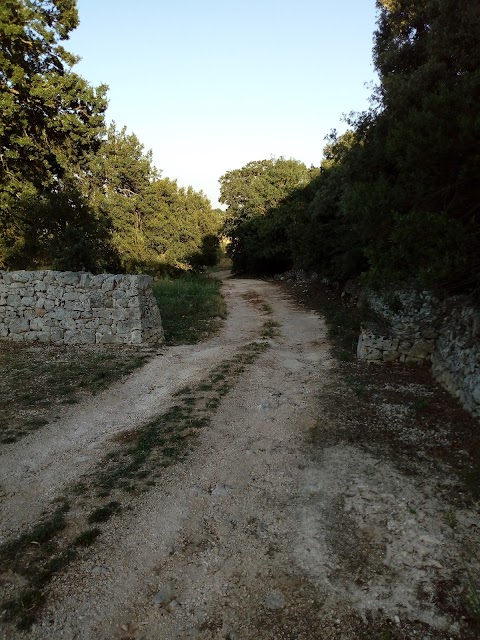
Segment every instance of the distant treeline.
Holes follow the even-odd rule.
[[[331,133],[320,168],[309,168],[294,160],[281,159],[252,162],[221,177],[221,201],[228,205],[226,230],[231,239],[230,250],[236,272],[272,273],[292,267],[315,271],[340,281],[363,274],[369,282],[381,284],[405,282],[457,291],[479,291],[480,282],[480,12],[477,0],[377,0],[378,19],[374,40],[374,61],[380,80],[368,112],[349,116],[349,130],[341,136]]]
[[[61,44],[78,24],[76,0],[3,0],[0,4],[0,268],[46,268],[100,271],[153,271],[210,264],[216,260],[221,218],[203,193],[178,187],[176,182],[162,177],[153,166],[151,153],[145,151],[135,135],[105,124],[106,86],[94,88],[70,69],[76,60]]]

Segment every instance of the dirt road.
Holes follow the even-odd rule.
[[[73,408],[65,418],[7,448],[0,458],[1,534],[6,541],[19,534],[73,484],[97,473],[99,461],[124,437],[176,404],[174,393],[190,388],[189,402],[194,405],[198,389],[208,390],[209,373],[224,361],[224,383],[229,385],[219,402],[202,404],[202,412],[210,411],[208,427],[196,431],[188,456],[162,469],[145,492],[130,496],[128,505],[102,525],[100,536],[47,584],[45,600],[32,627],[23,632],[6,623],[4,638],[103,640],[246,639],[466,638],[460,614],[437,605],[434,584],[449,581],[451,559],[460,553],[461,542],[445,523],[444,505],[435,497],[435,483],[423,483],[421,488],[389,464],[345,442],[331,442],[337,425],[323,409],[325,393],[337,393],[338,382],[321,317],[296,305],[274,284],[253,280],[226,280],[223,287],[230,314],[221,333],[202,345],[164,349],[141,370],[86,403]],[[456,516],[465,528],[474,523],[474,515],[466,511]],[[68,531],[75,527],[75,509],[70,506]],[[3,583],[14,591],[16,578],[6,576]],[[246,364],[233,374],[232,363],[243,358]],[[324,444],[318,445],[318,432],[324,433]],[[317,435],[314,451],[311,435],[314,429]],[[261,345],[251,357],[251,345]]]

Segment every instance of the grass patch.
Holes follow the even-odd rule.
[[[30,345],[0,341],[0,443],[6,444],[15,442],[27,434],[48,424],[55,413],[55,408],[61,405],[71,405],[77,403],[82,392],[96,393],[104,389],[121,377],[130,373],[145,363],[150,356],[148,352],[142,352],[136,347],[102,346],[97,345],[77,346]]]
[[[91,545],[97,538],[101,534],[101,530],[98,528],[92,528],[84,531],[75,538],[74,543],[77,546],[83,547],[87,547]]]
[[[361,323],[359,314],[352,314],[352,309],[347,309],[332,301],[325,301],[321,310],[325,317],[327,323],[329,336],[335,344],[337,355],[342,362],[352,360],[356,352],[356,348],[360,331],[360,325]]]
[[[280,334],[279,332],[280,324],[274,320],[268,319],[270,320],[265,321],[263,325],[261,334],[262,338],[267,339],[269,338],[272,339],[279,336]]]
[[[120,503],[116,501],[112,501],[106,505],[98,508],[93,511],[88,517],[88,524],[96,523],[107,522],[120,508]]]
[[[192,344],[199,342],[216,331],[226,316],[226,306],[220,292],[221,284],[219,280],[200,275],[185,275],[175,279],[161,279],[153,285],[153,292],[160,310],[167,345]]]

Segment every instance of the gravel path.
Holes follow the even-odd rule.
[[[338,387],[323,320],[316,314],[299,307],[273,284],[253,280],[226,280],[223,286],[229,309],[229,319],[219,336],[199,346],[165,349],[137,373],[72,411],[65,419],[6,449],[0,461],[1,483],[8,489],[1,503],[2,533],[6,539],[38,515],[68,484],[88,472],[109,447],[112,436],[140,424],[171,406],[173,392],[202,378],[218,362],[233,355],[239,347],[259,339],[266,319],[279,322],[278,335],[268,340],[270,345],[239,379],[217,409],[210,426],[202,431],[189,458],[166,469],[157,485],[137,499],[131,509],[109,520],[97,542],[64,572],[55,576],[38,622],[26,633],[6,628],[4,638],[87,640],[261,639],[454,638],[463,638],[461,622],[424,595],[436,580],[449,580],[449,562],[459,550],[446,528],[441,504],[436,500],[434,484],[420,489],[389,465],[344,442],[330,447],[328,435],[335,426],[322,410],[323,392]],[[310,432],[325,427],[325,447],[312,456]],[[266,304],[274,313],[265,315]]]

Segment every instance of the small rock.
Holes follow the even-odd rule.
[[[227,485],[223,484],[217,484],[217,485],[213,491],[212,490],[212,495],[217,496],[226,496],[230,494],[232,490],[232,488]]]
[[[172,602],[174,598],[174,583],[170,582],[165,584],[154,597],[153,599],[153,603],[166,606]]]
[[[176,600],[172,600],[169,605],[169,609],[172,613],[180,606],[178,602]]]
[[[201,487],[197,485],[196,484],[193,488],[193,491],[196,495],[201,496],[208,496],[209,494],[208,492]]]
[[[398,615],[396,615],[395,614],[394,619],[395,624],[400,625],[400,619]]]
[[[110,572],[110,568],[105,565],[100,565],[93,567],[93,569],[91,571],[92,574],[106,574]]]
[[[282,593],[278,591],[269,594],[266,598],[265,602],[268,609],[273,610],[278,610],[284,608],[286,602],[284,597]]]

